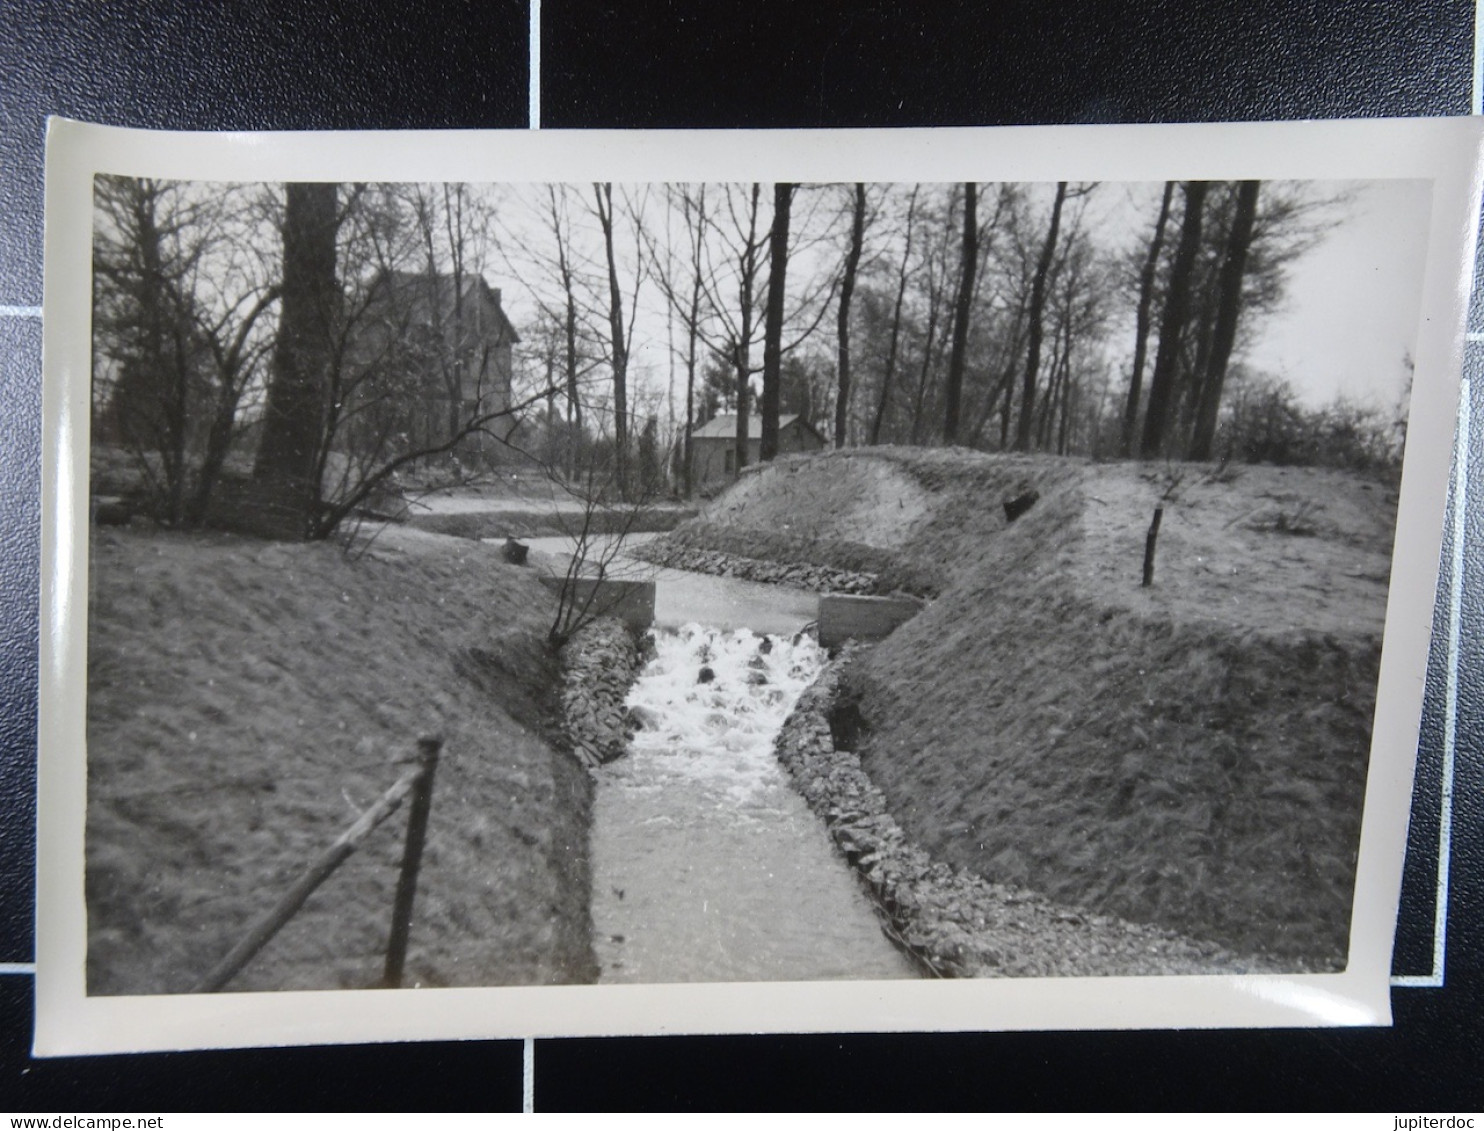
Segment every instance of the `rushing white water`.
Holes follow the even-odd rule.
[[[628,705],[642,724],[626,757],[600,770],[593,834],[595,948],[607,982],[790,980],[909,977],[913,971],[880,932],[873,910],[821,824],[794,790],[773,752],[774,738],[798,696],[818,672],[823,656],[812,637],[760,637],[745,629],[728,632],[688,625],[676,632],[655,633],[655,654],[630,692]]]

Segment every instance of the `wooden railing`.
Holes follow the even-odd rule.
[[[403,775],[345,831],[313,861],[271,909],[255,923],[232,950],[195,986],[192,993],[220,992],[301,908],[309,896],[361,845],[371,832],[395,812],[409,793],[412,798],[381,986],[394,989],[401,984],[416,888],[431,801],[434,776],[442,745],[442,737],[425,737],[418,740],[417,764]]]

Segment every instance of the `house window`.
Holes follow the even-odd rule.
[[[724,452],[724,469],[727,476],[735,473],[735,450],[731,448],[727,448]]]

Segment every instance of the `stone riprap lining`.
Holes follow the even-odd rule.
[[[826,667],[814,684],[803,693],[777,738],[776,751],[809,805],[825,821],[834,841],[870,891],[884,917],[886,933],[929,973],[944,977],[1280,973],[1277,963],[1238,955],[1215,944],[1190,939],[1165,930],[1055,904],[1031,892],[996,883],[936,861],[911,842],[888,811],[884,795],[870,781],[853,751],[836,750],[829,720],[838,693],[839,661]]]
[[[634,548],[631,552],[635,556],[665,567],[712,575],[787,586],[821,592],[868,594],[876,591],[878,580],[875,574],[845,570],[809,563],[789,563],[745,557],[719,551],[658,542]]]
[[[634,729],[624,700],[645,658],[633,633],[618,619],[600,618],[579,629],[561,649],[561,706],[563,730],[574,755],[590,769],[623,756]]]

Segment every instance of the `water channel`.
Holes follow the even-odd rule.
[[[794,789],[772,750],[776,732],[824,659],[813,638],[798,631],[816,615],[817,595],[805,591],[622,562],[622,574],[657,580],[655,650],[627,700],[643,724],[626,756],[598,770],[592,834],[594,945],[605,983],[910,978],[915,970],[881,933],[872,905],[821,823]],[[534,539],[532,551],[559,556],[570,545],[565,539]]]

